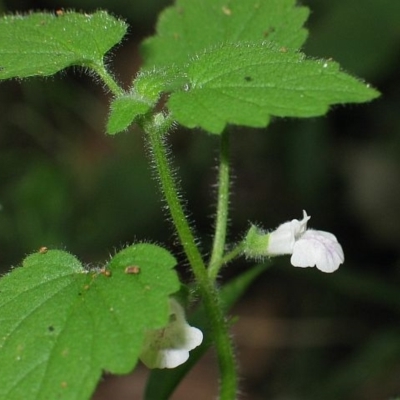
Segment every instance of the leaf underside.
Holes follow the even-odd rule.
[[[161,327],[167,323],[169,311],[169,295],[178,290],[179,282],[173,267],[176,261],[166,250],[150,244],[138,244],[125,249],[115,255],[104,270],[86,270],[77,259],[64,251],[52,250],[44,254],[36,253],[26,258],[22,267],[15,269],[0,281],[0,383],[0,398],[9,400],[32,399],[86,399],[90,397],[103,371],[121,374],[130,372],[137,362],[145,330]],[[135,273],[125,273],[128,266],[136,266]]]

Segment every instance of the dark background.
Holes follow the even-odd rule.
[[[234,311],[240,318],[234,329],[241,367],[243,399],[310,400],[381,400],[400,395],[400,265],[399,258],[400,228],[400,2],[393,0],[337,0],[330,2],[304,0],[312,11],[308,24],[310,35],[304,51],[315,57],[334,58],[346,70],[366,80],[382,92],[381,98],[369,104],[337,106],[325,117],[305,120],[277,119],[267,129],[253,130],[234,127],[232,140],[233,180],[230,241],[239,240],[251,221],[271,228],[289,219],[300,218],[304,208],[312,217],[310,227],[334,232],[344,247],[346,262],[334,275],[326,275],[314,269],[294,269],[287,258],[278,259],[254,285]],[[165,221],[156,183],[152,180],[141,132],[135,128],[112,139],[104,134],[109,99],[100,85],[76,70],[69,70],[50,78],[2,82],[0,88],[0,265],[3,270],[18,264],[25,255],[43,246],[68,249],[86,262],[99,262],[128,242],[145,239],[161,243],[181,256],[169,223]],[[205,250],[210,245],[215,201],[215,171],[218,139],[203,132],[178,129],[171,136],[171,144],[194,225]],[[126,19],[131,27],[128,37],[113,53],[115,60],[112,67],[119,81],[127,87],[139,67],[138,42],[152,33],[157,14],[168,2],[159,0],[104,0],[34,1],[0,0],[0,12],[71,8],[89,12],[102,7]],[[198,388],[185,383],[173,399],[178,400],[215,398],[215,356],[210,353],[187,382],[197,382]],[[95,399],[138,399],[145,371],[140,369],[127,378],[105,379]],[[251,265],[237,261],[225,275],[233,276]]]

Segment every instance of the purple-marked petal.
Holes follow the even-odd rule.
[[[312,230],[307,230],[294,245],[291,260],[292,265],[298,267],[311,267],[315,266],[320,270],[324,272],[331,273],[338,269],[339,265],[344,262],[344,254],[341,246],[334,235],[328,232]]]

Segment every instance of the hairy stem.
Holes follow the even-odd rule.
[[[228,219],[229,201],[230,174],[229,161],[229,133],[226,129],[221,135],[220,142],[219,170],[218,181],[218,195],[216,219],[213,246],[208,271],[209,276],[214,280],[223,264],[222,261],[225,248],[226,235]]]
[[[224,255],[221,260],[221,265],[227,264],[234,259],[243,254],[244,247],[245,249],[244,242],[240,242],[231,250]],[[210,275],[211,278],[215,279],[216,277],[217,276]]]
[[[233,349],[226,322],[220,304],[218,292],[213,281],[209,278],[207,270],[184,212],[178,193],[177,186],[172,174],[163,140],[165,135],[170,128],[171,122],[160,113],[151,118],[147,118],[142,125],[148,136],[152,156],[160,182],[162,192],[168,205],[170,214],[180,240],[193,272],[202,297],[217,350],[221,380],[220,385],[220,400],[232,400],[236,398],[237,388],[237,375]]]
[[[87,67],[91,69],[102,79],[104,83],[112,93],[116,96],[121,96],[125,93],[124,91],[118,84],[113,77],[107,70],[104,65],[105,64],[91,64]]]
[[[161,186],[162,193],[164,196],[175,227],[179,238],[196,278],[204,279],[205,272],[205,268],[203,260],[199,250],[195,242],[195,239],[184,212],[178,193],[178,189],[171,171],[166,150],[164,146],[164,136],[169,129],[171,124],[169,120],[165,118],[162,114],[157,114],[150,123],[144,123],[144,129],[148,135],[153,159]]]

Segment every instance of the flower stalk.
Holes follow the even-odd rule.
[[[224,255],[228,220],[229,202],[230,171],[229,160],[229,132],[226,130],[221,134],[220,141],[219,169],[218,180],[218,196],[216,217],[215,230],[212,251],[208,269],[209,277],[214,280],[216,279],[218,273],[224,262]]]

